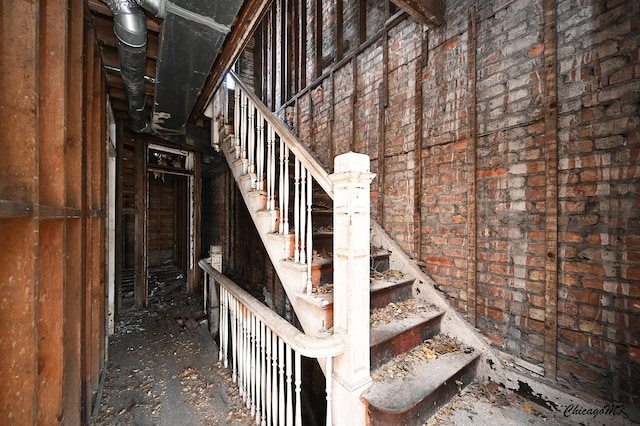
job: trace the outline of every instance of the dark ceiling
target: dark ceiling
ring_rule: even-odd
[[[158,18],[148,11],[143,11],[146,18],[147,45],[144,66],[144,116],[154,134],[170,138],[186,134],[187,123],[198,125],[208,97],[220,76],[212,71],[215,62],[220,58],[226,38],[229,36],[243,5],[244,0],[224,0],[218,1],[196,0],[161,1],[166,11],[164,18]],[[95,25],[95,31],[101,51],[107,80],[107,90],[116,119],[126,123],[130,123],[130,112],[127,101],[128,94],[121,73],[121,64],[118,52],[118,41],[114,33],[114,22],[112,10],[100,0],[87,0]],[[229,58],[224,65],[228,67],[234,58]],[[131,6],[137,8],[136,2],[129,0]],[[206,84],[209,93],[202,92]]]
[[[192,127],[206,127],[204,113],[211,96],[239,55],[251,36],[255,27],[270,5],[272,0],[86,0],[91,12],[107,78],[107,89],[116,120],[127,123],[136,131],[150,132],[158,136],[180,142]],[[136,61],[137,74],[135,91],[140,96],[130,96],[132,86],[126,58],[122,67],[112,10],[117,10],[119,32],[123,25],[121,7],[135,11],[140,24],[146,20],[146,54],[132,55],[144,61]],[[445,2],[441,0],[392,0],[398,5],[427,25],[438,25],[442,23]],[[128,34],[137,37],[137,33]]]

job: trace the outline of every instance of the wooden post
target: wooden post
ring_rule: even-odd
[[[335,173],[330,176],[334,186],[334,332],[342,334],[347,346],[346,352],[335,358],[333,397],[334,403],[333,407],[334,419],[349,413],[350,421],[354,424],[365,424],[366,410],[359,396],[371,385],[369,344],[370,286],[369,277],[370,255],[370,182],[376,176],[370,171],[370,160],[367,155],[350,152],[336,157],[334,168]]]

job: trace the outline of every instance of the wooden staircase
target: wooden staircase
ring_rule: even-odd
[[[390,250],[371,247],[370,304],[373,318],[385,311],[393,313],[385,320],[372,320],[370,335],[371,370],[374,381],[369,390],[362,396],[367,407],[368,421],[373,425],[420,425],[462,387],[474,380],[481,352],[440,332],[445,310],[414,298],[416,278],[410,271],[390,268]],[[331,197],[315,182],[308,187],[312,189],[310,218],[312,223],[313,251],[310,275],[305,264],[295,259],[296,243],[293,234],[282,233],[282,222],[294,223],[293,211],[284,216],[269,206],[269,191],[255,189],[255,177],[247,166],[246,161],[236,158],[233,132],[229,126],[219,126],[220,134],[217,139],[236,180],[252,218],[305,333],[316,334],[330,332],[333,325],[333,260],[333,214]],[[294,173],[288,163],[288,187],[292,188],[300,182],[293,182]],[[398,365],[402,365],[401,374],[386,374]],[[443,345],[437,343],[446,342],[447,350],[442,350]],[[401,311],[402,315],[393,315],[394,310]]]

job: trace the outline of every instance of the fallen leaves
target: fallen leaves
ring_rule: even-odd
[[[474,349],[460,343],[456,338],[443,334],[439,334],[431,338],[426,340],[420,345],[407,352],[399,355],[390,361],[382,365],[371,374],[374,381],[382,381],[399,377],[406,377],[411,374],[414,369],[420,367],[424,367],[428,361],[433,360],[445,354],[463,351],[471,351]]]
[[[393,321],[400,320],[406,318],[410,315],[431,311],[436,309],[434,306],[419,302],[412,298],[401,301],[391,302],[384,307],[374,309],[371,314],[370,319],[370,323],[371,327],[375,327],[381,324],[387,324]]]

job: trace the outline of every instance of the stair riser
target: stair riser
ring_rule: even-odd
[[[408,351],[419,345],[425,340],[434,336],[440,332],[440,325],[441,315],[429,321],[418,325],[412,328],[406,330],[402,333],[388,340],[379,343],[379,344],[371,346],[371,370],[374,370],[383,364],[389,361],[398,355]]]
[[[397,302],[406,300],[412,297],[412,288],[413,282],[407,282],[395,286],[372,292],[370,305],[371,309],[380,308],[385,306],[391,302]]]
[[[427,395],[415,406],[410,410],[405,412],[393,413],[384,412],[376,410],[373,406],[369,405],[368,409],[369,423],[370,426],[395,426],[399,425],[408,426],[422,426],[436,411],[453,397],[461,388],[465,387],[475,379],[477,365],[479,361],[479,356],[473,362],[469,363],[431,393]],[[460,385],[455,382],[463,382]]]

